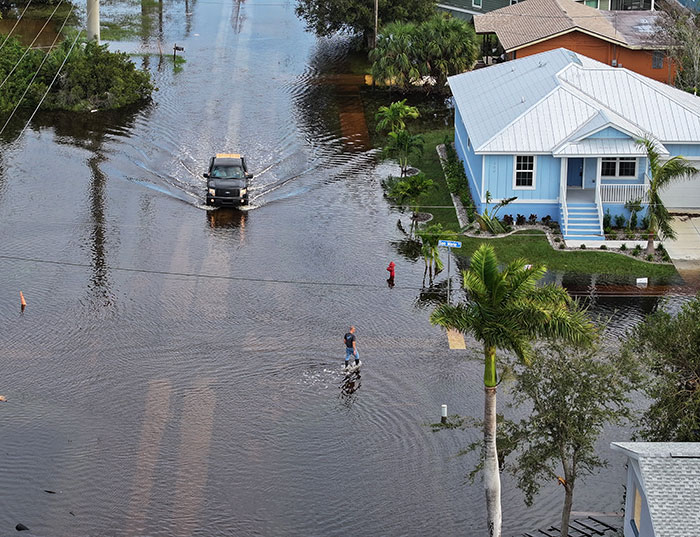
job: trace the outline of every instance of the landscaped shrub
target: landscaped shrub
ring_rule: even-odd
[[[615,216],[615,227],[621,229],[625,228],[626,220],[626,218],[622,215],[619,215]]]
[[[561,249],[565,249],[565,245],[564,243],[560,243],[559,246],[560,251]]]
[[[656,251],[660,253],[666,252],[665,251],[665,249],[662,243],[659,243],[656,247]]]
[[[646,215],[644,218],[643,216],[641,223],[641,227],[643,230],[647,230],[649,226],[649,219]]]
[[[617,238],[617,234],[616,232],[611,230],[607,235],[608,235],[610,240],[616,240]]]
[[[549,224],[551,221],[551,216],[547,215],[544,215],[541,220],[544,225],[549,225]]]
[[[612,225],[612,219],[609,208],[607,209],[603,217],[603,227],[606,228],[610,228]]]
[[[470,223],[474,221],[476,217],[473,199],[472,199],[466,174],[462,161],[459,158],[451,142],[446,138],[444,143],[446,152],[446,159],[443,166],[446,182],[450,191],[459,197],[466,210],[468,219]]]
[[[586,245],[585,244],[581,244],[580,247],[580,249],[586,249]]]
[[[627,249],[627,247],[625,243],[624,243],[620,246],[620,250],[622,251],[626,251]]]
[[[525,225],[526,223],[526,219],[524,215],[518,214],[517,213],[516,220],[516,224],[520,226]]]
[[[600,250],[607,250],[607,246],[603,244],[603,245],[600,246]]]
[[[504,215],[502,219],[504,226],[511,226],[514,224],[514,220],[512,216],[513,215]]]
[[[626,239],[630,240],[634,240],[636,237],[635,233],[631,232],[628,231],[625,235]]]
[[[558,237],[554,237],[554,242],[557,243],[561,242],[561,239]]]
[[[654,258],[653,254],[649,254],[646,256],[646,260],[649,261],[653,261],[654,259]]]
[[[632,229],[636,229],[638,225],[638,219],[637,212],[632,210],[629,222],[629,228]]]
[[[641,245],[637,244],[636,246],[635,244],[635,250],[639,251],[643,250],[642,249]]]
[[[530,214],[529,218],[528,219],[528,223],[531,225],[535,225],[537,222],[538,218],[536,214]]]
[[[631,251],[631,254],[636,257],[640,255],[640,250],[635,249]]]
[[[608,226],[604,226],[604,234],[607,235],[611,233],[612,229],[612,228]]]

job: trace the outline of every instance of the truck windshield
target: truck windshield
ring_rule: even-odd
[[[245,177],[243,169],[239,166],[231,165],[233,166],[215,166],[212,168],[211,177],[215,178],[230,179],[241,179]]]

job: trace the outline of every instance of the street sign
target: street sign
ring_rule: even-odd
[[[443,240],[439,240],[439,246],[441,246],[451,248],[461,248],[462,244],[461,242],[457,241]]]

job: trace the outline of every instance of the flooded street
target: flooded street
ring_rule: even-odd
[[[175,42],[185,48],[182,70],[155,54],[133,58],[152,72],[157,88],[153,103],[140,109],[82,115],[39,114],[24,135],[2,139],[0,183],[0,393],[8,399],[0,408],[0,534],[23,522],[36,535],[186,536],[197,535],[331,536],[472,535],[485,530],[482,484],[464,484],[475,457],[456,457],[459,450],[480,436],[479,431],[431,433],[427,424],[437,420],[442,402],[453,412],[480,417],[483,411],[482,365],[474,342],[468,351],[449,351],[445,334],[427,321],[432,305],[419,299],[424,266],[396,253],[398,213],[388,207],[378,182],[394,169],[376,161],[357,109],[361,99],[327,75],[342,71],[343,46],[305,33],[290,1],[199,1],[165,3],[124,49],[157,52],[159,35],[167,52]],[[250,210],[210,210],[204,206],[205,170],[213,153],[241,152],[254,173]],[[599,444],[611,467],[577,486],[575,511],[619,511],[622,503],[623,461],[606,447],[611,440],[628,440],[627,430],[610,430]],[[511,477],[503,476],[504,535],[515,535],[556,521],[563,493],[555,484],[544,487],[533,508],[527,509]],[[609,329],[618,335],[658,305],[658,297],[621,297],[631,286],[597,295],[589,279],[576,277],[569,284],[583,295],[595,295],[591,310],[613,317]],[[340,372],[344,334],[349,324],[357,325],[358,348],[364,363],[361,376],[346,384]],[[387,288],[385,266],[396,262],[396,288]],[[18,291],[22,290],[29,306],[21,314]]]

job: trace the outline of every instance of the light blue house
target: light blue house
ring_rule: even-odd
[[[611,444],[611,448],[627,455],[627,475],[623,529],[624,537],[688,537],[700,535],[700,443],[685,442],[681,443],[649,442],[622,442]]]
[[[492,204],[511,196],[518,198],[500,214],[549,216],[559,222],[566,239],[603,240],[603,214],[609,210],[612,215],[630,214],[624,207],[626,202],[645,198],[648,187],[648,166],[644,151],[635,141],[644,135],[653,140],[663,159],[679,154],[700,160],[700,98],[622,68],[611,67],[565,49],[558,49],[450,77],[449,82],[455,101],[455,148],[464,164],[478,213],[484,209],[488,191]],[[677,187],[671,187],[664,197],[667,206],[700,208],[700,176]]]

